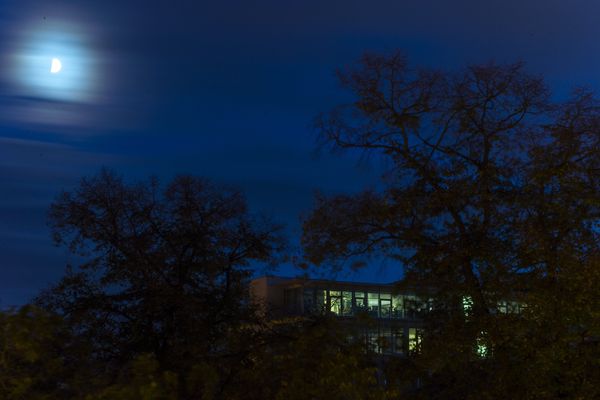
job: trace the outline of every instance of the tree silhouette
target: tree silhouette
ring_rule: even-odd
[[[128,185],[112,171],[103,170],[96,176],[83,179],[77,190],[60,195],[50,209],[50,220],[55,240],[86,259],[79,268],[70,270],[58,284],[38,297],[37,303],[45,309],[61,315],[72,331],[91,346],[93,358],[99,362],[107,379],[105,385],[115,381],[125,366],[131,365],[134,378],[137,370],[168,371],[173,374],[180,398],[193,398],[210,386],[219,389],[242,365],[251,336],[246,328],[257,322],[249,299],[248,284],[251,263],[272,262],[282,248],[283,242],[278,227],[265,219],[249,215],[243,196],[238,192],[217,187],[208,181],[188,176],[177,177],[163,189],[155,179]],[[117,386],[114,393],[135,393]],[[198,369],[215,373],[198,374]]]
[[[600,185],[600,107],[588,91],[577,90],[567,102],[554,102],[541,78],[527,74],[522,64],[471,66],[456,74],[412,68],[400,53],[387,56],[366,55],[357,66],[340,72],[340,82],[354,94],[354,102],[336,108],[316,119],[322,140],[336,149],[368,152],[385,161],[389,167],[382,181],[384,190],[317,198],[316,208],[304,222],[303,244],[307,259],[317,265],[340,265],[378,253],[401,262],[406,281],[437,301],[431,315],[423,344],[421,392],[435,398],[491,398],[510,387],[516,398],[592,397],[599,394],[590,384],[597,376],[599,326],[598,322],[599,298],[589,286],[598,284]],[[511,300],[527,307],[520,315],[502,313],[501,301]],[[469,301],[468,316],[460,305]],[[485,361],[479,349],[486,349]]]

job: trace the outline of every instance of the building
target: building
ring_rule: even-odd
[[[353,327],[372,351],[382,354],[397,355],[406,354],[418,350],[422,328],[422,322],[419,316],[431,306],[431,302],[418,296],[409,290],[399,293],[394,284],[383,284],[361,283],[266,276],[251,281],[251,294],[253,301],[261,307],[264,313],[274,318],[308,315],[319,313],[330,313]],[[358,318],[366,323],[357,324]]]

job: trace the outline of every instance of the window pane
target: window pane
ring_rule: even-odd
[[[381,292],[380,295],[380,308],[381,318],[390,318],[392,317],[391,312],[392,314],[392,294],[390,293],[385,293]]]
[[[377,293],[368,293],[368,312],[370,316],[375,317],[379,317],[379,294]]]
[[[419,351],[421,343],[421,339],[422,333],[420,329],[413,328],[409,328],[408,346],[409,352],[413,353]]]
[[[500,313],[504,313],[504,314],[508,313],[508,303],[505,301],[499,301],[498,304],[497,308]]]
[[[476,342],[476,352],[478,356],[482,358],[486,358],[489,354],[489,351],[488,346],[486,342],[484,333],[482,331],[481,334],[477,337]]]
[[[322,313],[326,312],[327,308],[327,290],[318,289],[316,290],[315,303],[315,311],[321,313]]]
[[[363,292],[354,292],[355,300],[354,314],[355,313],[365,312],[366,310],[366,305],[365,300],[366,302],[365,293]]]
[[[349,316],[353,315],[352,298],[352,292],[344,291],[342,297],[342,309],[343,315],[348,316]]]
[[[510,313],[514,313],[518,314],[522,312],[521,308],[522,308],[520,303],[516,301],[509,301],[511,302],[507,302],[507,312]]]
[[[330,297],[329,302],[330,300],[330,306],[329,311],[337,315],[341,315],[341,309],[342,305],[341,292],[339,291],[329,291]]]
[[[368,350],[378,353],[380,352],[379,341],[379,333],[377,329],[369,329],[367,332],[367,342]]]
[[[404,318],[404,304],[403,297],[399,295],[394,295],[392,298],[392,318]]]
[[[473,312],[473,300],[471,296],[463,296],[462,299],[462,306],[464,314],[467,317],[471,316]]]
[[[380,317],[383,318],[390,318],[391,316],[391,300],[387,299],[381,299],[380,313]]]
[[[408,318],[416,318],[423,309],[424,307],[423,303],[420,298],[414,295],[408,295],[404,297],[404,304],[405,316]]]
[[[403,354],[404,352],[404,330],[401,328],[397,328],[392,331],[393,338],[393,352],[397,354]]]
[[[380,352],[384,354],[391,354],[392,352],[392,332],[390,327],[385,327],[381,329],[379,339],[378,341]]]
[[[341,298],[339,297],[331,297],[330,300],[330,312],[331,312],[337,315],[341,315]]]

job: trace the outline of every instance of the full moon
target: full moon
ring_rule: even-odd
[[[53,58],[51,64],[50,72],[54,74],[55,74],[61,71],[62,67],[62,65],[61,61],[57,58]]]

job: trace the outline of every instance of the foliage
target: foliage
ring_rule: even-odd
[[[86,396],[86,400],[109,400],[113,399],[132,400],[173,400],[177,399],[177,376],[169,371],[161,372],[159,369],[159,365],[152,355],[139,355],[130,365],[125,368],[117,382],[104,389],[100,389],[98,393],[90,394]]]
[[[396,392],[387,389],[379,382],[378,367],[374,359],[365,352],[364,339],[359,335],[351,336],[353,329],[328,316],[309,317],[272,320],[264,328],[264,346],[257,347],[252,357],[253,361],[252,367],[245,370],[242,377],[241,384],[254,389],[245,391],[242,397],[231,397],[247,399],[361,399],[388,399]]]
[[[46,312],[38,308],[28,305],[16,310],[8,310],[0,313],[0,398],[8,400],[26,399],[39,400],[68,398],[78,392],[78,381],[86,376],[77,369],[92,370],[91,366],[86,361],[86,347],[77,342],[69,333],[60,317]],[[70,363],[76,359],[80,364],[76,367]]]

